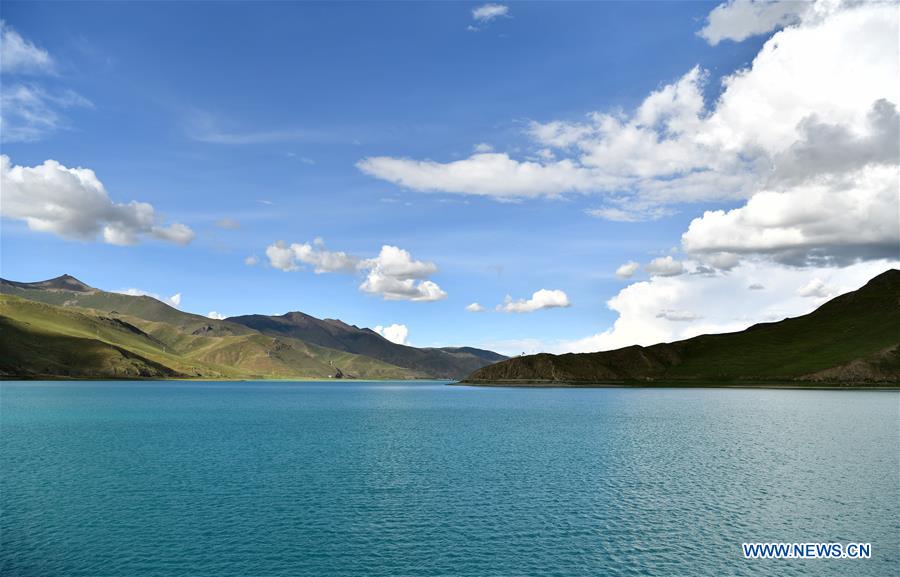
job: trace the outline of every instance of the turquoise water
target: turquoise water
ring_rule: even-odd
[[[900,568],[900,466],[898,452],[899,392],[686,389],[510,389],[451,387],[438,383],[327,383],[3,383],[0,388],[2,542],[0,572],[5,576],[401,576],[804,575],[891,575]],[[870,560],[744,560],[740,545],[750,541],[873,543]]]

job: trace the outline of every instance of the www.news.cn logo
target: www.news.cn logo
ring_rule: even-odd
[[[871,555],[871,543],[849,543],[845,544],[837,543],[742,543],[744,557],[750,559],[869,559]]]

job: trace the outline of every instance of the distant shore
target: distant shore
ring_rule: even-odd
[[[65,377],[53,376],[26,378],[0,376],[0,383],[59,382],[143,382],[147,383],[194,382],[224,382],[231,383],[254,382],[271,383],[310,382],[333,383],[363,383],[367,382],[380,383],[442,383],[448,386],[497,388],[552,388],[587,389],[610,388],[646,389],[669,388],[696,389],[771,389],[794,390],[859,390],[900,391],[900,383],[817,383],[803,384],[795,382],[756,382],[734,383],[663,381],[643,382],[596,382],[536,381],[532,380],[495,382],[481,381],[472,382],[447,379],[343,379],[308,377],[286,378],[169,378],[164,379],[133,377],[110,378],[92,377]]]
[[[453,386],[463,386],[505,388],[710,388],[733,389],[775,389],[798,390],[891,390],[896,391],[900,390],[900,383],[824,383],[812,382],[808,385],[795,382],[757,382],[735,383],[660,381],[646,382],[588,382],[542,381],[527,380],[519,381],[462,381],[448,383]]]

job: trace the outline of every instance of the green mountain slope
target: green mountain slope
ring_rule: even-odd
[[[507,358],[499,354],[469,347],[453,348],[418,348],[396,344],[367,328],[361,328],[333,319],[319,319],[300,312],[292,312],[279,316],[252,315],[231,317],[226,321],[248,327],[268,335],[291,337],[330,348],[367,356],[394,365],[425,373],[437,378],[460,378],[481,367]]]
[[[178,359],[167,359],[166,366],[182,375],[212,377],[271,378],[324,377],[335,374],[365,378],[460,378],[481,367],[506,358],[496,353],[468,347],[440,349],[422,349],[394,344],[371,330],[359,328],[334,319],[323,320],[297,312],[278,317],[255,315],[218,320],[183,312],[149,296],[137,296],[101,291],[68,275],[45,281],[28,283],[0,279],[0,293],[71,310],[95,311],[110,317],[126,319],[176,355]],[[156,352],[147,352],[152,360]]]
[[[462,382],[477,384],[587,384],[620,383],[645,384],[649,382],[699,384],[798,382],[900,384],[900,270],[890,270],[871,280],[862,288],[829,301],[810,314],[773,323],[759,324],[737,333],[700,336],[682,341],[643,347],[637,346],[597,353],[555,355],[541,354],[510,359],[476,371]]]
[[[96,377],[107,378],[127,378],[136,377],[161,378],[178,376],[181,371],[156,360],[150,360],[149,356],[165,356],[159,343],[139,329],[119,319],[71,310],[0,294],[0,377],[31,377],[52,376],[80,378]],[[151,355],[141,354],[148,350],[153,351]]]
[[[139,297],[98,291],[67,276],[40,283],[16,283],[2,281],[0,299],[0,378],[161,378],[172,377],[195,378],[349,378],[400,379],[425,378],[426,374],[364,356],[327,348],[288,337],[267,336],[244,326],[181,312],[149,297]]]
[[[104,291],[89,286],[69,275],[64,275],[50,280],[32,283],[17,282],[0,279],[0,293],[49,304],[67,307],[78,307],[135,317],[140,319],[167,323],[180,331],[190,333],[199,330],[208,336],[245,335],[255,332],[243,326],[212,319],[203,316],[183,312],[149,296],[137,296]]]

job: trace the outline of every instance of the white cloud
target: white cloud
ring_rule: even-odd
[[[41,77],[55,74],[55,62],[48,52],[25,39],[4,21],[0,20],[0,72],[4,76],[0,86],[0,137],[3,142],[33,142],[56,130],[69,128],[68,121],[60,111],[67,109],[76,108],[92,108],[93,104],[86,98],[70,89],[47,89],[40,81]],[[22,80],[21,75],[29,75],[28,80]]]
[[[380,295],[386,300],[435,301],[445,299],[447,295],[436,283],[425,279],[438,270],[434,263],[414,260],[408,251],[385,244],[377,257],[363,261],[361,267],[369,270],[366,280],[359,287],[361,291]]]
[[[553,308],[568,308],[571,304],[566,293],[561,290],[555,290],[541,289],[533,293],[530,299],[524,299],[514,300],[508,294],[503,304],[497,305],[496,310],[509,313],[527,313],[539,310]]]
[[[684,271],[683,263],[675,260],[672,256],[667,256],[654,259],[644,267],[645,271],[652,276],[660,276],[665,277],[681,275]]]
[[[729,270],[736,266],[740,261],[740,256],[734,253],[726,252],[709,252],[701,254],[693,254],[704,264],[720,270]]]
[[[407,326],[402,324],[390,324],[392,325],[384,326],[378,325],[373,330],[386,339],[396,344],[405,345],[409,346],[410,344],[408,338],[409,331]]]
[[[859,171],[838,177],[821,178],[778,191],[763,191],[756,194],[742,207],[728,211],[706,211],[702,217],[693,220],[681,239],[684,249],[693,254],[722,252],[765,255],[782,262],[800,265],[818,262],[824,264],[841,264],[861,258],[883,258],[897,255],[900,244],[900,201],[897,196],[900,173],[897,166],[867,166]]]
[[[474,152],[479,153],[488,153],[494,151],[493,146],[487,143],[477,143],[473,148]]]
[[[615,273],[618,278],[623,279],[627,279],[632,277],[636,273],[639,268],[639,263],[632,261],[630,261],[623,264],[616,269]]]
[[[776,183],[797,184],[814,177],[852,172],[869,165],[896,165],[900,156],[900,121],[895,104],[885,99],[876,100],[866,115],[865,124],[855,128],[865,131],[859,135],[847,125],[823,122],[814,114],[803,119],[798,126],[800,138],[776,158],[772,181]]]
[[[723,40],[731,40],[739,42],[749,37],[764,34],[787,25],[797,23],[803,14],[813,9],[813,3],[805,1],[731,0],[713,9],[708,16],[706,25],[697,34],[714,46]]]
[[[553,162],[516,161],[504,153],[477,153],[465,159],[446,163],[389,157],[369,157],[358,162],[356,166],[366,174],[421,192],[445,192],[486,196],[503,199],[531,198],[545,196],[555,196],[568,192],[586,192],[601,185],[605,178],[568,160]],[[620,181],[609,178],[605,186],[609,189]]]
[[[836,292],[835,288],[827,285],[824,280],[818,277],[812,279],[806,284],[797,290],[797,294],[802,297],[809,298],[826,299],[834,296]]]
[[[586,209],[585,213],[591,216],[602,219],[617,222],[638,222],[656,220],[674,214],[672,210],[656,206],[638,206],[629,199],[625,199],[624,204],[632,206],[608,206],[592,209]]]
[[[4,21],[0,19],[0,73],[52,73],[54,69],[54,62],[48,52],[25,39]]]
[[[168,298],[162,297],[157,293],[150,292],[135,288],[120,289],[122,290],[112,291],[114,292],[131,296],[145,296],[153,298],[170,306],[177,308],[180,306],[182,298],[182,293],[177,293]]]
[[[473,302],[466,306],[465,309],[467,312],[476,313],[482,312],[486,309],[483,306],[476,302]]]
[[[56,130],[69,128],[68,121],[59,110],[75,108],[92,108],[93,104],[87,99],[73,91],[69,90],[50,92],[35,84],[29,84],[4,82],[0,88],[0,121],[2,142],[34,142]]]
[[[500,17],[508,16],[509,12],[509,7],[506,5],[493,3],[489,3],[477,7],[472,10],[472,18],[479,23],[487,23]]]
[[[357,166],[366,173],[416,191],[482,195],[504,200],[578,194],[604,194],[607,202],[587,214],[617,221],[647,220],[671,214],[670,205],[689,202],[751,200],[734,211],[713,211],[693,223],[684,240],[685,249],[723,269],[735,266],[738,259],[757,254],[796,264],[819,262],[845,263],[897,254],[897,212],[898,121],[895,107],[900,101],[900,54],[896,49],[900,17],[894,3],[820,2],[800,5],[789,19],[790,6],[733,2],[715,14],[734,16],[746,9],[754,14],[740,31],[725,32],[719,16],[712,15],[708,38],[736,38],[752,29],[772,29],[796,18],[797,22],[770,37],[748,67],[722,78],[723,93],[710,105],[704,104],[703,91],[709,75],[698,67],[650,94],[632,111],[591,112],[583,123],[560,120],[530,123],[528,133],[535,150],[549,149],[554,155],[528,155],[522,160],[503,152],[479,153],[451,162],[377,156],[362,159]],[[849,238],[848,231],[861,231],[858,240]]]
[[[358,288],[363,292],[380,295],[384,300],[404,300],[426,302],[445,299],[447,295],[439,286],[427,278],[437,272],[437,266],[431,262],[414,260],[408,251],[395,246],[383,245],[377,257],[365,259],[342,252],[326,251],[324,242],[320,237],[309,243],[288,245],[280,240],[266,248],[266,252],[270,265],[284,271],[298,271],[302,265],[312,265],[315,273],[341,272],[345,273],[366,272],[366,278]]]
[[[616,349],[636,344],[647,345],[684,339],[703,334],[739,331],[759,322],[771,322],[809,313],[823,302],[823,293],[830,298],[858,288],[875,276],[891,268],[900,268],[900,259],[859,262],[841,269],[829,268],[796,268],[762,260],[744,261],[727,274],[701,275],[683,275],[675,277],[656,277],[629,285],[607,302],[609,308],[618,314],[618,318],[609,329],[581,339],[549,342],[533,339],[527,352],[591,352]],[[766,290],[745,290],[752,279],[767,278]],[[815,279],[821,280],[826,289],[821,290]],[[799,292],[809,292],[809,296],[802,296]]]
[[[226,315],[219,313],[216,311],[210,311],[207,315],[208,318],[218,320],[223,320],[228,317],[226,317]]]
[[[185,225],[179,223],[163,226],[152,205],[143,202],[117,203],[110,199],[102,183],[91,169],[83,168],[68,168],[53,160],[47,160],[42,164],[34,167],[14,166],[7,155],[0,155],[0,183],[2,187],[2,205],[0,209],[1,216],[25,221],[31,230],[53,233],[65,238],[89,241],[101,236],[106,243],[121,245],[136,244],[143,237],[152,237],[180,244],[188,244],[194,237],[194,233]]]
[[[311,265],[316,274],[335,272],[353,272],[360,266],[360,259],[342,252],[333,252],[325,249],[324,241],[320,238],[316,238],[312,243],[294,243],[289,246],[281,240],[266,248],[266,253],[269,258],[271,266],[286,271],[297,270],[302,265]]]

